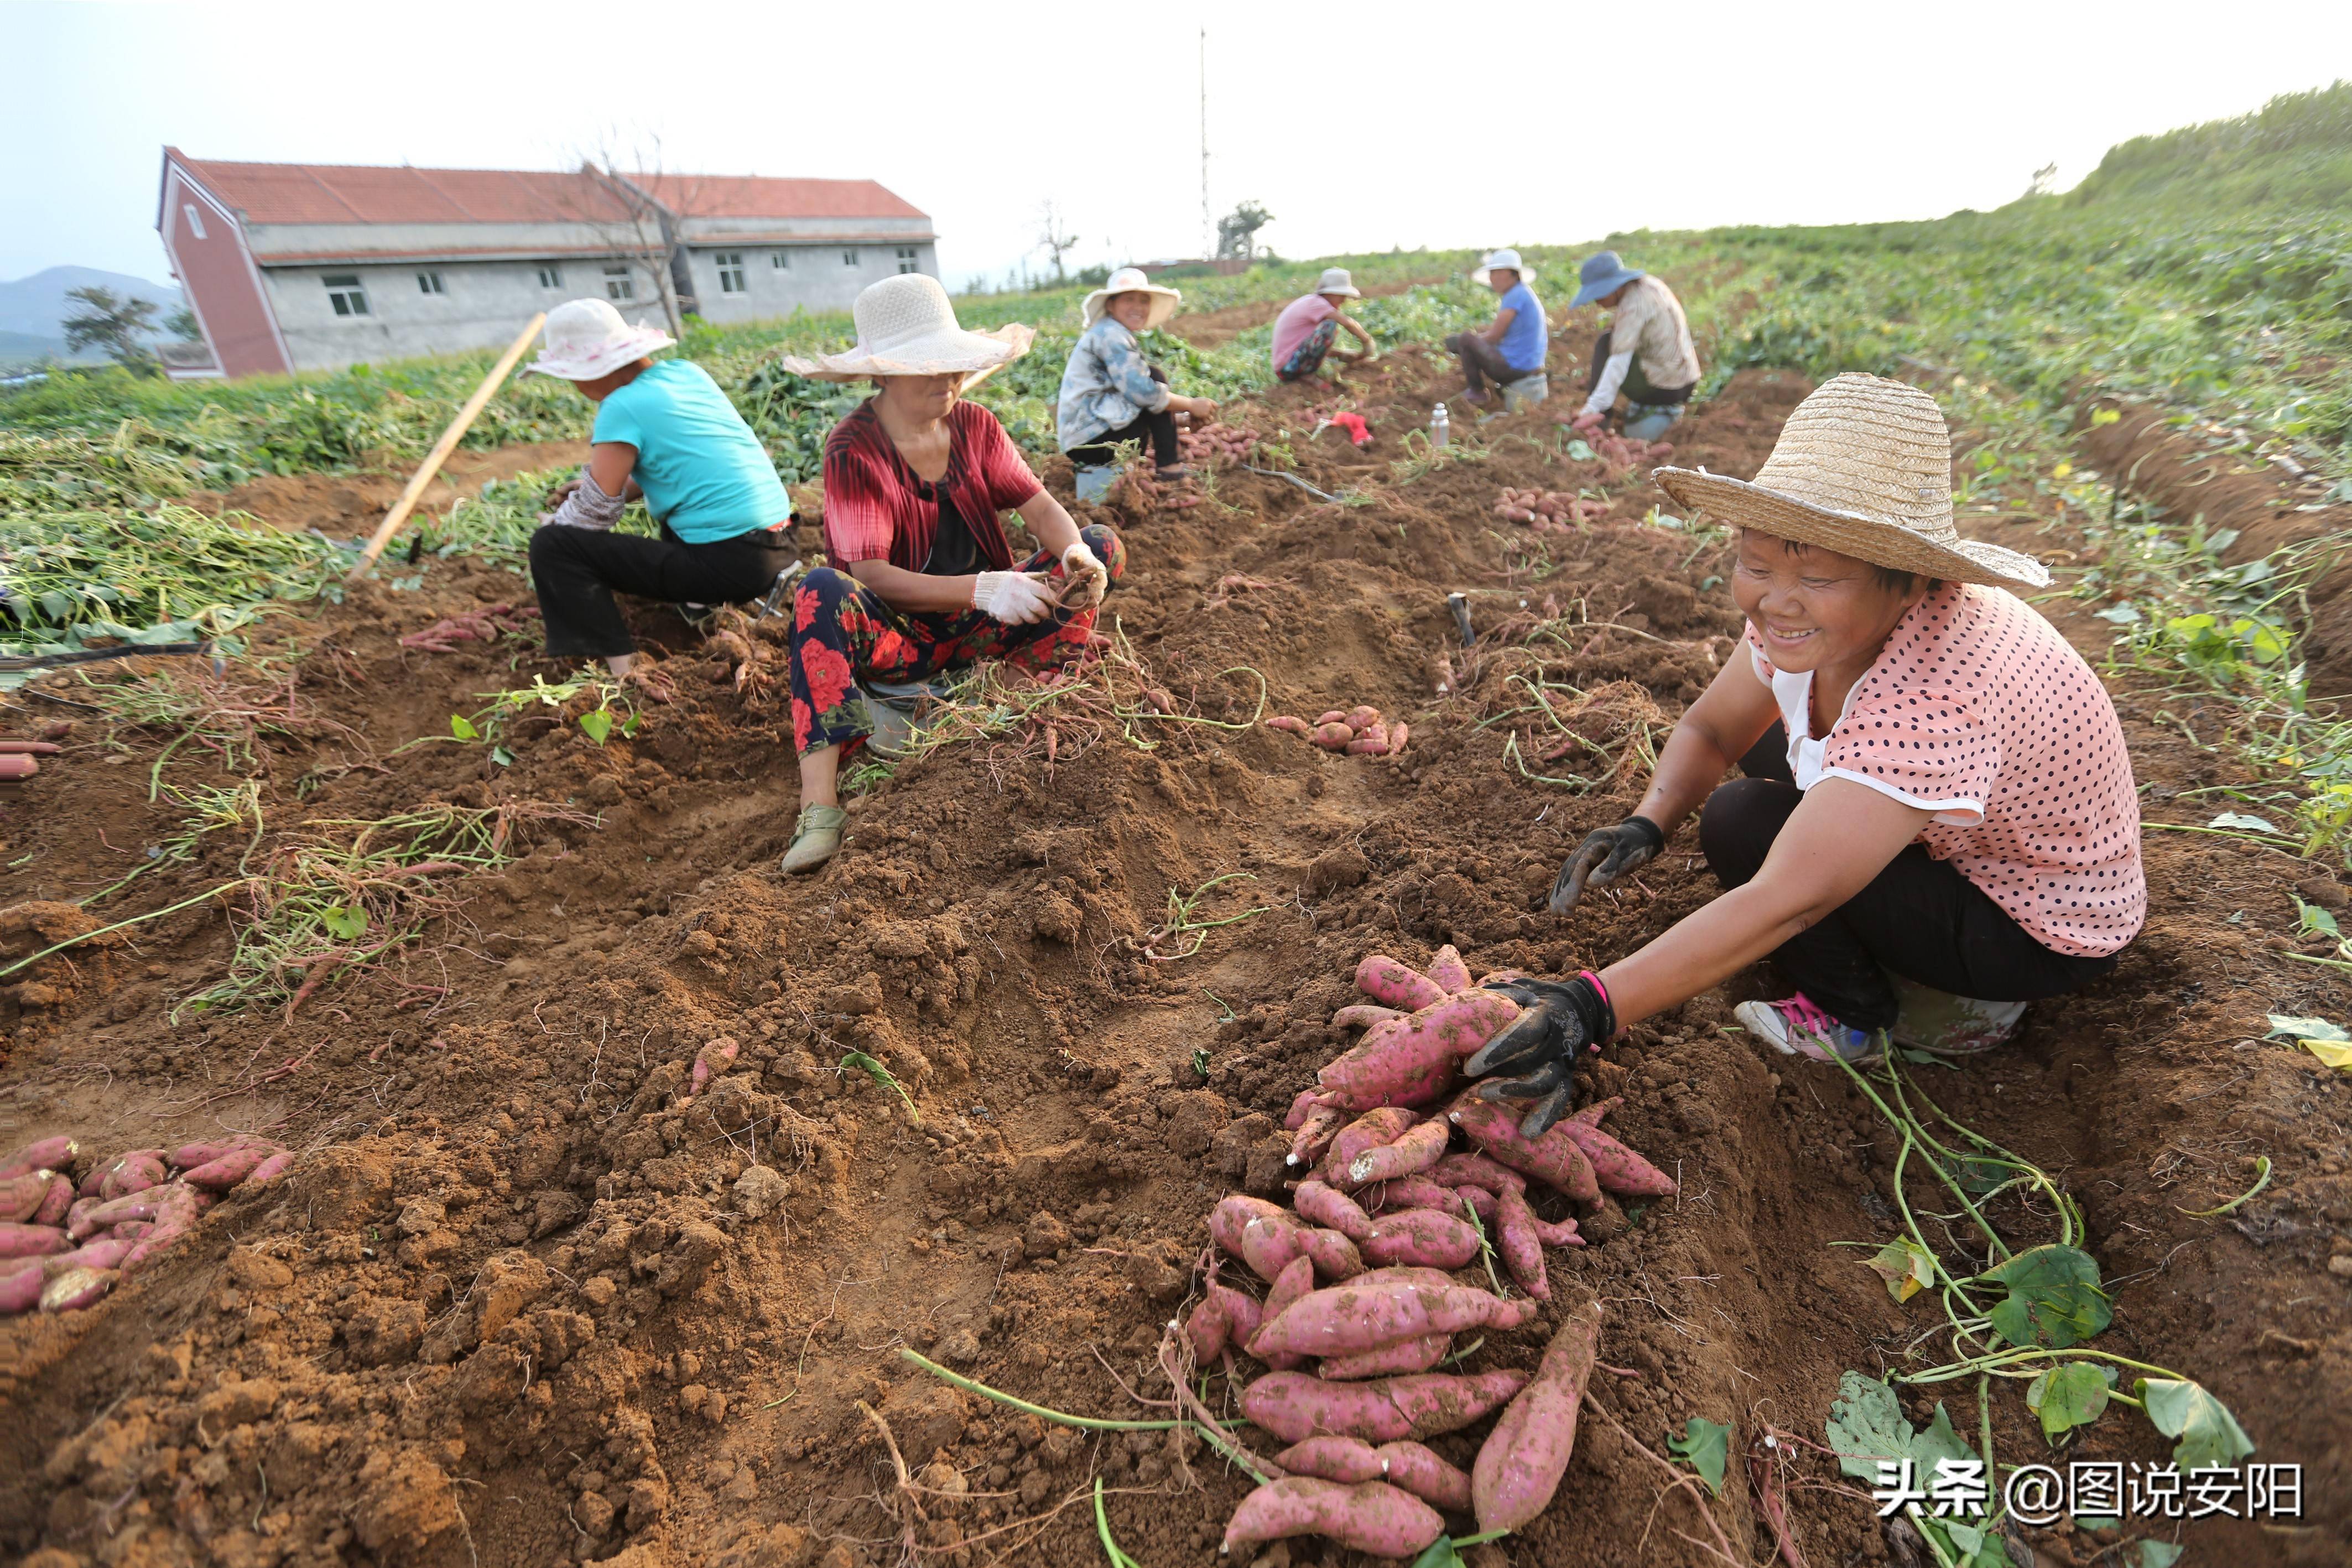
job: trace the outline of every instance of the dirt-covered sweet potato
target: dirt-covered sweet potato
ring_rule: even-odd
[[[1286,1265],[1301,1257],[1310,1259],[1317,1272],[1329,1279],[1345,1279],[1363,1271],[1363,1265],[1354,1243],[1341,1233],[1307,1225],[1297,1216],[1267,1201],[1234,1194],[1219,1202],[1210,1217],[1210,1236],[1221,1249],[1242,1261],[1269,1283],[1277,1280]]]
[[[702,1092],[713,1076],[725,1073],[737,1060],[740,1052],[739,1042],[732,1038],[722,1036],[707,1042],[698,1053],[692,1065],[688,1093],[688,1099]]]
[[[61,1172],[69,1168],[79,1147],[70,1137],[58,1135],[40,1139],[17,1147],[0,1158],[0,1180],[44,1169]]]
[[[1371,1218],[1354,1199],[1321,1180],[1311,1177],[1299,1185],[1293,1194],[1293,1203],[1299,1216],[1318,1226],[1337,1230],[1360,1244],[1373,1234]]]
[[[109,1237],[87,1241],[78,1248],[40,1260],[40,1266],[47,1276],[52,1279],[75,1268],[115,1270],[136,1244],[133,1239]]]
[[[1555,1130],[1578,1145],[1592,1166],[1601,1190],[1622,1197],[1654,1197],[1671,1196],[1677,1190],[1674,1180],[1643,1156],[1600,1129],[1598,1124],[1603,1113],[1622,1103],[1622,1097],[1612,1097],[1587,1107],[1556,1124]]]
[[[79,1310],[93,1304],[110,1291],[121,1276],[116,1270],[104,1269],[79,1268],[47,1280],[41,1291],[38,1302],[41,1312],[51,1312]]]
[[[47,1194],[31,1217],[30,1223],[47,1226],[61,1225],[77,1199],[75,1184],[69,1176],[63,1175],[52,1175]]]
[[[1373,1451],[1388,1465],[1386,1478],[1389,1482],[1434,1506],[1451,1512],[1469,1512],[1473,1495],[1471,1476],[1422,1444],[1407,1440],[1384,1444]]]
[[[241,1186],[241,1190],[248,1194],[268,1188],[289,1168],[295,1157],[291,1152],[281,1149],[267,1157],[256,1166]]]
[[[214,1160],[184,1171],[182,1179],[192,1186],[217,1193],[233,1189],[267,1158],[279,1151],[268,1144],[251,1144],[236,1148]]]
[[[1360,1110],[1387,1105],[1423,1105],[1440,1098],[1457,1082],[1459,1064],[1521,1015],[1519,1006],[1499,992],[1468,991],[1423,1007],[1404,1019],[1373,1029],[1355,1047],[1320,1070],[1318,1079],[1329,1101]]]
[[[1579,1201],[1596,1201],[1601,1194],[1597,1176],[1581,1149],[1557,1124],[1535,1141],[1525,1138],[1518,1129],[1522,1110],[1480,1098],[1473,1092],[1457,1096],[1445,1113],[1448,1120],[1493,1159],[1535,1179],[1541,1180]]]
[[[7,1178],[0,1178],[0,1222],[31,1223],[36,1213],[47,1200],[54,1173],[45,1170],[36,1170]]]
[[[168,1185],[107,1200],[85,1209],[77,1204],[78,1214],[69,1219],[66,1233],[76,1242],[123,1220],[152,1220],[158,1218],[168,1197],[175,1188]]]
[[[1341,1107],[1320,1103],[1320,1088],[1304,1092],[1317,1098],[1318,1103],[1294,1131],[1292,1145],[1286,1158],[1286,1166],[1314,1167],[1323,1158],[1334,1138],[1351,1118],[1351,1113]]]
[[[47,1277],[37,1260],[22,1259],[0,1261],[0,1317],[11,1316],[33,1311],[37,1304]]]
[[[128,1151],[103,1162],[90,1173],[98,1179],[94,1194],[104,1201],[142,1191],[169,1180],[171,1175],[164,1150],[154,1148]]]
[[[1254,1344],[1260,1349],[1321,1356],[1359,1353],[1405,1339],[1478,1328],[1507,1330],[1522,1325],[1536,1311],[1531,1301],[1506,1301],[1476,1287],[1457,1285],[1431,1270],[1382,1270],[1351,1281],[1318,1290],[1268,1317]]]
[[[1450,1187],[1474,1186],[1493,1193],[1513,1188],[1524,1189],[1526,1178],[1517,1172],[1485,1155],[1474,1153],[1458,1153],[1446,1155],[1427,1173],[1433,1180]]]
[[[264,1141],[252,1134],[240,1134],[230,1139],[194,1143],[181,1145],[170,1154],[169,1162],[174,1168],[184,1171],[199,1167],[225,1156],[236,1149]]]
[[[1416,1112],[1402,1106],[1382,1106],[1370,1110],[1350,1121],[1334,1138],[1316,1173],[1318,1178],[1336,1186],[1346,1187],[1348,1168],[1360,1154],[1401,1137],[1422,1119]]]
[[[1372,1220],[1372,1235],[1359,1246],[1365,1261],[1378,1267],[1406,1265],[1449,1270],[1465,1267],[1480,1254],[1478,1232],[1456,1216],[1437,1209],[1417,1208],[1383,1213]]]
[[[70,1243],[63,1228],[15,1222],[0,1222],[0,1267],[11,1260],[34,1259],[68,1249]]]
[[[1515,1281],[1532,1298],[1548,1301],[1550,1295],[1541,1240],[1537,1233],[1535,1217],[1522,1191],[1501,1194],[1497,1201],[1497,1249]]]
[[[1426,1372],[1436,1365],[1450,1349],[1453,1335],[1441,1333],[1403,1340],[1366,1352],[1322,1358],[1317,1368],[1318,1375],[1328,1380],[1359,1380]]]
[[[1351,1485],[1383,1478],[1388,1467],[1372,1446],[1354,1437],[1327,1436],[1311,1437],[1285,1448],[1274,1457],[1274,1464],[1291,1474]]]
[[[1433,1118],[1415,1124],[1391,1141],[1362,1150],[1350,1159],[1346,1169],[1346,1185],[1350,1191],[1370,1184],[1410,1176],[1428,1169],[1443,1156],[1450,1139],[1451,1126],[1442,1119]]]
[[[1289,715],[1276,715],[1264,721],[1266,727],[1304,737],[1310,737],[1313,728],[1303,718]]]
[[[1380,724],[1381,720],[1381,710],[1369,705],[1360,705],[1344,716],[1343,721],[1354,730],[1360,733]]]
[[[1423,973],[1449,995],[1468,989],[1472,984],[1471,976],[1458,950],[1450,943],[1440,947],[1433,956]]]
[[[1242,1394],[1243,1413],[1255,1424],[1288,1444],[1317,1435],[1354,1436],[1374,1443],[1428,1437],[1468,1427],[1515,1396],[1527,1382],[1526,1373],[1505,1369],[1470,1376],[1429,1373],[1364,1382],[1336,1382],[1292,1372],[1271,1373],[1250,1385]]]
[[[1257,1345],[1257,1338],[1265,1324],[1315,1288],[1315,1272],[1310,1260],[1301,1257],[1286,1266],[1272,1286],[1247,1335],[1236,1335],[1235,1343],[1276,1370],[1289,1370],[1302,1364],[1305,1358],[1295,1354],[1270,1353]]]
[[[1473,1504],[1480,1530],[1517,1530],[1548,1508],[1572,1455],[1580,1405],[1596,1359],[1601,1312],[1597,1302],[1572,1315],[1553,1336],[1535,1376],[1505,1410],[1478,1452],[1472,1471]]]
[[[1317,1091],[1311,1087],[1298,1092],[1286,1114],[1283,1125],[1286,1130],[1294,1132],[1300,1128],[1317,1107]]]
[[[1425,1502],[1381,1481],[1369,1481],[1351,1487],[1307,1477],[1292,1477],[1257,1488],[1244,1499],[1229,1522],[1220,1552],[1230,1556],[1235,1548],[1300,1535],[1320,1535],[1343,1547],[1388,1559],[1411,1559],[1425,1550],[1444,1531],[1444,1519]]]
[[[1579,1231],[1578,1219],[1571,1218],[1557,1222],[1545,1221],[1539,1217],[1534,1217],[1534,1231],[1541,1245],[1549,1247],[1580,1247],[1588,1244]]]
[[[1259,1302],[1234,1289],[1213,1280],[1208,1283],[1203,1298],[1185,1322],[1183,1330],[1192,1346],[1196,1362],[1203,1365],[1214,1362],[1228,1346],[1242,1347],[1262,1324]]]
[[[1367,1028],[1409,1017],[1408,1012],[1393,1008],[1374,1004],[1350,1004],[1336,1009],[1331,1021],[1334,1026],[1343,1028]]]
[[[1458,1190],[1444,1186],[1419,1174],[1387,1180],[1364,1189],[1359,1199],[1369,1215],[1413,1208],[1428,1208],[1448,1213],[1467,1220],[1471,1210]]]
[[[1317,726],[1310,737],[1316,745],[1328,750],[1342,751],[1349,747],[1355,739],[1355,733],[1343,723],[1332,722]]]
[[[1426,976],[1386,955],[1373,954],[1361,960],[1355,973],[1355,982],[1360,989],[1378,1002],[1410,1013],[1443,1000],[1447,993]]]

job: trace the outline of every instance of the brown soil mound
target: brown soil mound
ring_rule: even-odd
[[[295,674],[223,758],[184,746],[160,766],[166,785],[257,783],[266,826],[527,800],[597,815],[549,823],[416,946],[306,1001],[170,1019],[228,959],[224,915],[204,903],[8,979],[0,1139],[73,1131],[96,1151],[255,1129],[305,1153],[278,1188],[225,1203],[175,1254],[84,1313],[0,1322],[0,1547],[60,1563],[824,1564],[1096,1562],[1094,1479],[1119,1542],[1144,1563],[1208,1564],[1243,1484],[1197,1448],[1040,1423],[912,1370],[902,1346],[1051,1408],[1127,1419],[1159,1416],[1152,1354],[1221,1193],[1275,1183],[1277,1119],[1343,1038],[1328,1022],[1367,951],[1551,972],[1620,954],[1713,894],[1687,832],[1633,884],[1560,919],[1543,902],[1560,859],[1637,798],[1640,748],[1738,646],[1709,541],[1646,521],[1655,496],[1638,476],[1569,460],[1546,410],[1486,424],[1478,454],[1402,471],[1444,368],[1411,352],[1377,366],[1370,451],[1353,452],[1294,388],[1239,414],[1341,505],[1244,471],[1114,513],[1132,561],[1104,621],[1131,657],[1044,722],[934,753],[856,803],[849,852],[813,879],[776,873],[798,801],[784,713],[660,608],[639,616],[685,695],[600,747],[559,708],[531,709],[502,736],[513,760],[433,737],[540,665],[523,643],[416,654],[398,636],[518,592],[515,579],[448,561],[408,594],[374,585],[278,636]],[[2264,1010],[2347,1016],[2336,975],[2283,956],[2291,885],[2343,903],[2326,870],[2225,838],[2149,834],[2157,915],[2112,983],[2036,1010],[2020,1044],[1932,1086],[1957,1117],[2067,1177],[2116,1294],[2116,1353],[2189,1370],[2227,1400],[2272,1459],[2305,1464],[2309,1520],[2294,1531],[2200,1520],[2189,1539],[2246,1563],[2339,1561],[2347,1523],[2345,1251],[2344,1091],[2301,1053],[2259,1044]],[[1476,1562],[1560,1565],[1713,1562],[1706,1528],[1648,1456],[1692,1415],[1818,1437],[1841,1370],[1894,1365],[1924,1323],[1838,1244],[1890,1237],[1894,1137],[1835,1070],[1775,1061],[1728,1026],[1731,995],[1712,993],[1635,1030],[1600,1069],[1626,1103],[1611,1127],[1681,1178],[1681,1194],[1555,1258],[1550,1320],[1597,1297],[1607,1375],[1557,1505]],[[6,900],[71,900],[115,880],[175,831],[188,808],[150,803],[150,772],[176,729],[115,734],[94,714],[32,701],[19,723],[72,715],[68,751],[5,805]],[[1804,382],[1748,373],[1675,433],[1677,461],[1752,474]],[[1791,1524],[1811,1563],[1916,1561],[1811,1456]],[[1269,714],[1370,704],[1412,726],[1402,758],[1334,757],[1248,722],[1264,676]],[[2232,777],[2126,695],[2155,816],[2212,809],[2171,795]],[[142,876],[100,912],[159,908],[238,875],[245,827]],[[1601,491],[1606,520],[1546,534],[1491,516],[1502,487]],[[1589,747],[1555,757],[1523,684],[1547,674],[1580,690],[1569,719]],[[1735,1457],[1717,1517],[1749,1562],[1773,1551]],[[2093,1428],[2070,1457],[2157,1459],[2163,1446],[2124,1411]],[[2221,1223],[2186,1217],[2244,1188],[2254,1154],[2278,1162],[2270,1190]],[[2000,1455],[2044,1452],[2011,1390],[1995,1403]],[[2115,1536],[2032,1533],[2042,1563],[2089,1563]],[[723,1035],[742,1055],[698,1096],[683,1093],[696,1051]],[[1489,1340],[1472,1366],[1532,1365],[1542,1324]],[[1195,908],[1200,946],[1170,929],[1170,898],[1234,872]],[[1263,1562],[1352,1565],[1355,1555],[1297,1541]],[[1466,592],[1480,642],[1461,648],[1444,595]],[[866,1406],[886,1421],[915,1479],[902,1490]],[[887,1064],[920,1114],[853,1063],[853,1051]],[[1146,684],[1169,691],[1187,723],[1147,717]],[[1975,1433],[1973,1384],[1949,1390],[1961,1429]]]
[[[187,505],[215,514],[228,510],[248,511],[288,530],[315,529],[336,538],[369,535],[399,497],[414,469],[382,469],[357,473],[264,476],[226,492],[202,492],[188,497]],[[453,453],[418,502],[420,515],[438,514],[459,497],[477,495],[487,482],[534,471],[585,463],[589,449],[585,442],[553,442],[519,444],[488,451],[462,450]]]

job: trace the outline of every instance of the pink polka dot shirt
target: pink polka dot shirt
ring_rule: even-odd
[[[2118,950],[2139,931],[2147,911],[2136,789],[2120,723],[2100,680],[2054,626],[2030,606],[1999,588],[1945,583],[1899,622],[1825,737],[1811,737],[1811,674],[1779,672],[1769,663],[1752,626],[1747,639],[1756,672],[1773,690],[1789,735],[1792,772],[1802,789],[1831,777],[1851,779],[1936,814],[1919,839],[1933,857],[1949,862],[2042,945],[2063,955],[2103,956]]]

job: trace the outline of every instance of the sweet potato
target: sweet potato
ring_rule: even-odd
[[[1453,1343],[1451,1334],[1438,1333],[1401,1341],[1369,1351],[1321,1359],[1317,1375],[1327,1380],[1359,1380],[1426,1372],[1443,1359]]]
[[[1459,1064],[1521,1014],[1518,1005],[1498,992],[1467,991],[1420,1009],[1404,1020],[1370,1031],[1359,1044],[1318,1071],[1318,1078],[1329,1100],[1361,1111],[1382,1105],[1423,1105],[1444,1094],[1456,1080]]]
[[[79,1147],[72,1138],[59,1135],[37,1140],[16,1148],[0,1159],[0,1180],[43,1169],[64,1171],[70,1166]]]
[[[1401,1106],[1382,1106],[1370,1110],[1348,1124],[1334,1138],[1316,1176],[1336,1187],[1347,1186],[1347,1172],[1359,1155],[1401,1137],[1422,1119],[1416,1112]]]
[[[1537,1140],[1528,1140],[1519,1132],[1520,1111],[1466,1092],[1454,1099],[1445,1115],[1494,1160],[1553,1186],[1579,1201],[1596,1201],[1601,1194],[1597,1176],[1583,1152],[1557,1124]]]
[[[78,1197],[69,1207],[61,1227],[70,1236],[89,1234],[93,1228],[81,1224],[82,1217],[101,1205],[105,1201],[94,1196]]]
[[[1424,1438],[1468,1427],[1517,1394],[1528,1381],[1525,1372],[1505,1370],[1470,1376],[1423,1374],[1359,1383],[1333,1382],[1297,1373],[1273,1373],[1252,1383],[1242,1394],[1243,1412],[1252,1422],[1288,1444],[1319,1434],[1355,1436],[1374,1443]]]
[[[1433,956],[1425,971],[1431,979],[1450,994],[1467,990],[1472,983],[1469,972],[1457,949],[1450,943],[1440,947]]]
[[[37,1170],[0,1180],[0,1222],[27,1223],[47,1199],[53,1173],[46,1170]]]
[[[1236,1344],[1277,1370],[1289,1370],[1302,1364],[1305,1358],[1296,1354],[1265,1353],[1258,1348],[1256,1339],[1265,1323],[1315,1288],[1315,1277],[1311,1260],[1301,1257],[1286,1266],[1273,1284],[1247,1335],[1236,1335]]]
[[[1362,1204],[1368,1215],[1413,1208],[1436,1209],[1466,1220],[1471,1210],[1457,1191],[1439,1185],[1424,1176],[1416,1174],[1389,1180],[1363,1189],[1370,1200]]]
[[[70,1177],[63,1175],[51,1175],[47,1194],[32,1216],[31,1223],[47,1226],[61,1225],[76,1199],[76,1187]]]
[[[1535,1229],[1535,1217],[1521,1191],[1503,1194],[1498,1199],[1496,1248],[1512,1276],[1528,1296],[1540,1300],[1550,1299],[1542,1244]]]
[[[1339,1231],[1360,1244],[1370,1239],[1373,1232],[1371,1218],[1355,1200],[1326,1183],[1311,1177],[1299,1185],[1293,1194],[1294,1207],[1302,1218],[1318,1226]]]
[[[1376,732],[1368,732],[1350,740],[1342,749],[1348,754],[1365,756],[1386,756],[1389,748],[1385,735]]]
[[[1210,1236],[1223,1251],[1240,1260],[1268,1282],[1276,1281],[1285,1267],[1300,1257],[1310,1259],[1317,1272],[1328,1279],[1346,1279],[1364,1270],[1356,1245],[1340,1232],[1310,1227],[1295,1215],[1264,1200],[1234,1194],[1220,1202],[1211,1213]]]
[[[1349,1160],[1346,1172],[1347,1185],[1351,1190],[1376,1182],[1387,1181],[1425,1171],[1444,1156],[1452,1129],[1444,1120],[1433,1118],[1415,1124],[1390,1142],[1363,1150]]]
[[[1277,715],[1265,720],[1265,727],[1306,737],[1311,734],[1311,727],[1304,719],[1289,715]]]
[[[1317,1108],[1316,1089],[1308,1088],[1299,1092],[1289,1108],[1283,1124],[1286,1130],[1297,1131]]]
[[[180,1146],[170,1154],[170,1165],[184,1171],[205,1166],[227,1155],[236,1149],[261,1141],[253,1134],[241,1134],[231,1139],[191,1144]]]
[[[1315,744],[1328,750],[1339,751],[1347,749],[1356,740],[1355,733],[1343,723],[1333,722],[1318,725],[1311,737]]]
[[[91,1240],[69,1251],[52,1255],[40,1260],[40,1267],[47,1277],[53,1279],[76,1268],[115,1270],[134,1246],[133,1239],[111,1237]]]
[[[1331,1021],[1337,1028],[1366,1028],[1403,1019],[1409,1015],[1404,1011],[1375,1004],[1353,1004],[1339,1008],[1334,1014]]]
[[[62,1228],[12,1222],[0,1222],[0,1266],[11,1260],[37,1258],[68,1249],[71,1242]]]
[[[1591,1162],[1602,1190],[1622,1197],[1651,1197],[1672,1196],[1677,1189],[1674,1180],[1638,1153],[1598,1128],[1601,1115],[1622,1102],[1622,1096],[1596,1103],[1556,1124],[1555,1129],[1578,1145]]]
[[[1445,1530],[1442,1516],[1423,1500],[1378,1480],[1350,1487],[1307,1477],[1292,1477],[1259,1487],[1245,1497],[1227,1526],[1220,1554],[1231,1554],[1235,1547],[1300,1535],[1320,1535],[1344,1547],[1388,1559],[1409,1559],[1426,1550]]]
[[[155,1227],[153,1221],[122,1221],[109,1228],[106,1234],[108,1239],[135,1240],[142,1239],[153,1231]]]
[[[1318,727],[1328,724],[1346,724],[1348,716],[1344,710],[1333,709],[1325,711],[1315,722]]]
[[[1186,1321],[1183,1331],[1191,1343],[1196,1362],[1203,1365],[1214,1362],[1227,1347],[1245,1345],[1260,1326],[1260,1304],[1241,1292],[1213,1280],[1208,1284],[1204,1297]]]
[[[1451,1512],[1468,1512],[1472,1505],[1472,1480],[1470,1475],[1450,1463],[1423,1444],[1408,1440],[1382,1445],[1373,1451],[1386,1463],[1388,1482],[1434,1506]]]
[[[1287,1166],[1313,1167],[1320,1162],[1337,1134],[1351,1118],[1351,1113],[1342,1107],[1319,1103],[1320,1087],[1305,1092],[1318,1098],[1318,1102],[1296,1131],[1286,1162]]]
[[[1314,1291],[1267,1318],[1253,1348],[1321,1356],[1363,1352],[1402,1340],[1479,1328],[1504,1330],[1518,1327],[1535,1313],[1533,1301],[1506,1301],[1476,1287],[1456,1285],[1424,1268],[1407,1272],[1383,1270],[1359,1279]]]
[[[1389,755],[1393,756],[1402,754],[1405,748],[1409,736],[1409,726],[1402,720],[1389,727]]]
[[[701,1092],[713,1076],[722,1074],[737,1061],[740,1051],[739,1043],[732,1038],[722,1036],[707,1042],[698,1053],[692,1065],[688,1092],[689,1098]]]
[[[1466,1266],[1480,1254],[1478,1231],[1461,1218],[1438,1209],[1416,1208],[1385,1213],[1373,1220],[1373,1235],[1359,1248],[1367,1262],[1381,1267],[1409,1265],[1451,1270]]]
[[[1534,1379],[1511,1402],[1479,1450],[1472,1470],[1473,1506],[1480,1530],[1517,1530],[1537,1517],[1550,1502],[1572,1455],[1580,1403],[1597,1355],[1601,1310],[1596,1303],[1573,1315],[1553,1336]]]
[[[75,1242],[124,1220],[152,1220],[158,1218],[168,1197],[175,1188],[166,1186],[124,1196],[82,1210],[68,1226],[67,1233]]]
[[[127,1275],[139,1271],[161,1254],[177,1245],[186,1235],[188,1226],[159,1224],[145,1236],[137,1240],[120,1266],[121,1272]]]
[[[1494,1194],[1511,1189],[1524,1189],[1527,1179],[1516,1171],[1485,1155],[1473,1153],[1447,1155],[1427,1173],[1431,1179],[1448,1186],[1475,1186]]]
[[[1580,1235],[1577,1218],[1571,1218],[1556,1223],[1545,1221],[1539,1217],[1535,1217],[1533,1224],[1535,1233],[1541,1245],[1549,1247],[1580,1247],[1586,1245],[1585,1239]]]
[[[37,1260],[20,1260],[12,1262],[0,1262],[0,1316],[11,1316],[32,1311],[37,1303],[47,1278]]]
[[[1446,993],[1427,977],[1394,958],[1375,953],[1360,961],[1354,977],[1357,988],[1381,1004],[1413,1012],[1444,999]]]
[[[165,1153],[160,1149],[143,1149],[127,1152],[103,1164],[100,1168],[102,1174],[97,1194],[102,1199],[110,1199],[145,1190],[168,1181],[171,1174],[166,1163]]]
[[[289,1151],[281,1150],[269,1155],[257,1166],[242,1185],[242,1191],[250,1192],[265,1189],[275,1182],[292,1164],[294,1156]]]
[[[1289,1447],[1274,1456],[1274,1464],[1295,1476],[1302,1476],[1350,1485],[1383,1478],[1389,1467],[1373,1447],[1356,1437],[1328,1436],[1310,1437]]]
[[[79,1310],[93,1304],[110,1291],[121,1276],[116,1270],[80,1267],[48,1281],[40,1292],[38,1307],[46,1313]]]
[[[1360,732],[1379,724],[1382,718],[1380,710],[1368,705],[1360,705],[1344,716],[1342,720],[1353,729]]]
[[[215,1160],[184,1171],[182,1179],[192,1186],[215,1192],[225,1192],[235,1187],[266,1159],[278,1151],[269,1145],[254,1144],[235,1148]]]

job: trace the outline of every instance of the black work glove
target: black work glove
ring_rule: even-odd
[[[1482,988],[1501,992],[1527,1009],[1522,1016],[1470,1057],[1463,1069],[1471,1077],[1500,1074],[1477,1088],[1480,1098],[1491,1101],[1535,1101],[1520,1125],[1524,1137],[1538,1138],[1566,1113],[1575,1092],[1574,1072],[1584,1058],[1616,1032],[1614,1010],[1596,977],[1588,971],[1565,983],[1533,979],[1496,980]]]
[[[1574,908],[1587,885],[1608,888],[1654,857],[1664,846],[1665,836],[1656,823],[1633,814],[1614,826],[1594,831],[1564,863],[1555,882],[1549,904],[1553,913],[1566,914]]]

